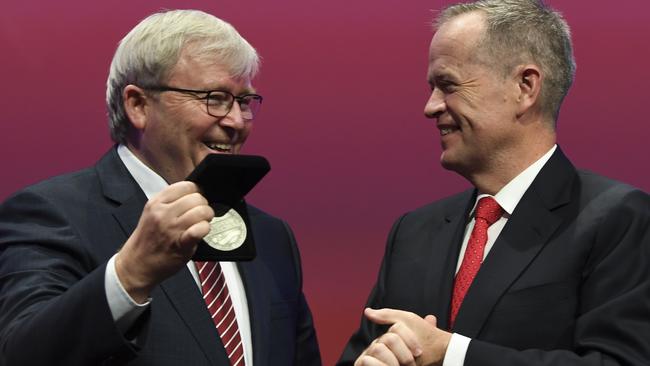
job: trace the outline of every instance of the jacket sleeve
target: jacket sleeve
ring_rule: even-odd
[[[115,325],[107,301],[104,285],[105,263],[97,263],[87,250],[88,244],[83,242],[73,226],[63,212],[43,195],[26,189],[7,200],[0,207],[0,365],[65,365],[120,364],[135,356],[138,347],[124,338]]]

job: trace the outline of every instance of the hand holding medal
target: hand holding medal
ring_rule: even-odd
[[[246,204],[243,198],[270,170],[270,165],[264,157],[249,155],[231,155],[211,154],[206,157],[186,179],[197,184],[215,212],[215,216],[210,223],[210,231],[199,245],[192,259],[202,261],[243,261],[255,259],[255,247]]]

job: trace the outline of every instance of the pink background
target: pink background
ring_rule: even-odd
[[[375,279],[390,224],[403,212],[468,187],[465,181],[439,166],[438,132],[422,113],[428,90],[425,78],[432,11],[447,2],[415,0],[244,1],[125,1],[4,1],[0,15],[0,134],[1,200],[24,186],[47,177],[91,165],[111,146],[105,116],[104,95],[108,66],[118,40],[143,17],[160,8],[195,8],[208,11],[234,24],[263,56],[263,68],[255,86],[265,98],[263,109],[244,153],[265,155],[272,163],[273,171],[252,193],[248,201],[291,222],[302,250],[306,292],[313,310],[325,365],[334,363],[351,332],[357,327],[361,309]],[[564,105],[559,124],[560,144],[576,165],[624,181],[648,191],[650,186],[647,160],[650,131],[645,109],[650,103],[647,87],[650,77],[648,3],[642,0],[598,1],[553,0],[549,2],[564,13],[573,30],[578,71],[576,81]]]

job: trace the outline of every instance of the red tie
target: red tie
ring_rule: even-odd
[[[475,221],[460,268],[455,278],[453,293],[449,328],[452,329],[459,309],[468,290],[480,267],[483,260],[484,251],[487,240],[487,229],[502,216],[503,210],[493,197],[483,197],[478,202],[475,215]]]
[[[199,274],[204,299],[225,349],[232,366],[244,366],[243,347],[234,309],[222,270],[219,262],[195,262]]]

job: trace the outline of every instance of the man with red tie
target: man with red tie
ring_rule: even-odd
[[[294,237],[286,223],[251,206],[245,207],[256,242],[257,258],[248,262],[195,262],[191,260],[201,239],[208,235],[215,214],[196,184],[184,180],[208,154],[238,154],[249,134],[262,99],[251,85],[258,68],[258,56],[254,48],[228,23],[201,11],[177,10],[153,14],[142,21],[122,39],[112,61],[107,86],[107,101],[111,135],[116,144],[94,167],[47,180],[15,194],[0,206],[0,365],[269,365],[320,365],[320,355],[309,307],[303,294],[300,261]]]
[[[425,115],[436,122],[442,145],[441,165],[465,177],[475,188],[404,214],[392,227],[376,286],[370,295],[359,330],[351,337],[338,365],[527,365],[650,365],[650,241],[650,197],[642,191],[607,178],[575,169],[556,143],[556,127],[561,103],[573,81],[575,68],[569,29],[561,15],[538,0],[487,0],[449,6],[437,18],[437,30],[430,44],[428,78],[432,93],[425,106]]]

